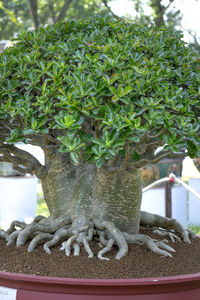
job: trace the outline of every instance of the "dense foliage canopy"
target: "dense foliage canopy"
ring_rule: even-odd
[[[34,137],[47,136],[54,144],[58,144],[60,152],[69,152],[72,160],[77,164],[81,159],[95,163],[99,167],[107,160],[111,160],[117,157],[131,157],[135,161],[145,157],[159,145],[165,145],[165,151],[177,151],[185,147],[192,158],[198,154],[200,138],[199,134],[200,106],[200,63],[198,58],[185,44],[181,39],[180,33],[150,26],[129,23],[123,20],[115,20],[109,17],[96,17],[79,20],[70,20],[53,25],[20,34],[15,45],[4,52],[0,57],[0,76],[1,80],[0,91],[0,137],[2,143],[14,143],[18,141],[29,142],[33,141]]]

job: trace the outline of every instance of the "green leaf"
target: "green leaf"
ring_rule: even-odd
[[[108,149],[108,153],[112,155],[113,156],[117,155],[116,154],[116,150],[111,148],[112,149]]]
[[[143,70],[142,70],[135,66],[133,66],[133,69],[138,73],[142,75],[144,73]]]
[[[133,89],[133,87],[129,86],[125,87],[125,88],[122,93],[122,94],[120,95],[125,96],[130,93]]]
[[[112,102],[116,102],[117,101],[121,99],[116,95],[115,94],[112,98]]]
[[[15,129],[11,130],[11,136],[7,138],[6,139],[6,140],[8,143],[12,143],[16,142],[22,138],[21,131],[18,129]]]
[[[119,99],[120,101],[126,104],[129,104],[130,103],[130,99],[127,97],[123,97]]]
[[[27,128],[23,129],[23,134],[25,135],[29,135],[34,133],[34,130],[30,128]]]
[[[125,141],[123,140],[118,140],[113,144],[113,148],[116,148],[123,149]]]
[[[123,88],[121,83],[118,87],[117,93],[119,97],[122,97],[122,94]]]
[[[197,151],[197,147],[196,146],[192,141],[188,140],[187,140],[186,144],[187,144],[188,153],[191,158],[194,158]]]
[[[109,85],[112,85],[119,77],[120,76],[116,73],[112,74],[112,75],[109,81]]]
[[[100,145],[100,146],[104,146],[104,143],[99,139],[94,138],[93,141],[94,143]]]
[[[93,146],[91,150],[92,150],[92,151],[97,157],[101,156],[101,155],[103,152],[102,148],[99,146]]]
[[[68,150],[65,145],[61,145],[58,150],[59,152],[64,153],[68,152]]]
[[[86,56],[89,61],[92,61],[93,60],[91,55],[89,54],[84,55]]]
[[[97,168],[101,168],[103,166],[104,160],[101,158],[97,160],[96,163]]]
[[[135,151],[132,156],[132,159],[135,161],[139,161],[140,159],[140,154],[139,156],[138,152]]]
[[[58,136],[57,139],[58,140],[68,148],[71,146],[71,140],[66,136]]]
[[[123,70],[122,75],[123,79],[126,80],[128,79],[128,76],[126,72],[124,71]]]
[[[74,150],[78,151],[77,150],[84,147],[85,145],[85,143],[79,143],[78,145],[74,147]]]
[[[38,122],[35,118],[32,122],[31,126],[33,130],[36,130],[38,126]]]
[[[71,151],[70,153],[70,157],[72,161],[75,165],[78,165],[79,163],[79,155],[75,152]]]
[[[39,128],[38,132],[41,133],[48,134],[49,133],[49,129],[44,127],[45,128]]]
[[[128,138],[128,140],[134,142],[135,143],[139,143],[140,139],[140,137],[136,136],[132,136]]]
[[[110,77],[108,75],[104,75],[103,78],[103,79],[109,86],[110,81]]]
[[[118,92],[116,88],[112,86],[110,87],[109,88],[113,95],[114,94],[116,96],[118,96]]]

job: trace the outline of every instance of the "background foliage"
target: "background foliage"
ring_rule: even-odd
[[[110,8],[110,0],[55,0],[57,1],[49,0],[0,0],[0,39],[10,39],[17,33],[24,29],[35,28],[41,25],[52,24],[62,19],[71,17],[75,18],[79,18],[91,16],[95,14],[105,15],[108,11],[114,15],[114,14]],[[164,25],[170,28],[176,28],[181,29],[181,23],[182,15],[179,9],[174,6],[176,0],[169,0],[165,1],[159,0],[152,0],[148,1],[138,0],[131,0],[134,4],[136,14],[134,21],[147,22],[153,21],[157,26]],[[193,33],[193,41],[192,45],[198,50],[200,51],[199,43],[197,37]],[[152,11],[152,15],[148,17],[145,13],[144,5],[151,7]]]

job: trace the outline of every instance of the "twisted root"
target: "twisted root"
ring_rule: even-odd
[[[172,257],[171,253],[170,253],[167,251],[174,252],[176,251],[173,248],[166,244],[169,241],[165,240],[161,241],[157,241],[156,239],[153,239],[146,235],[142,234],[133,234],[133,235],[123,232],[123,234],[126,239],[128,243],[130,243],[138,245],[142,245],[149,249],[153,252],[166,257]]]
[[[155,230],[153,232],[158,234],[161,236],[169,237],[172,242],[176,242],[174,241],[176,240],[180,241],[181,239],[185,242],[190,244],[191,243],[190,238],[194,239],[195,237],[195,233],[191,230],[185,229],[176,219],[164,217],[156,214],[152,214],[144,211],[141,211],[140,217],[140,225],[144,226],[144,228],[149,228]],[[180,239],[177,235],[178,233],[181,237]]]
[[[138,245],[143,245],[153,252],[163,256],[170,257],[173,255],[170,253],[176,251],[166,243],[168,243],[167,237],[173,242],[178,241],[182,238],[184,242],[190,243],[190,237],[194,239],[195,235],[192,231],[184,229],[176,220],[162,217],[157,215],[150,214],[145,212],[141,212],[141,225],[152,230],[166,239],[159,241],[143,234],[130,234],[126,232],[121,232],[112,222],[103,220],[97,217],[90,218],[85,216],[63,216],[53,220],[51,217],[47,218],[40,216],[36,217],[31,224],[27,225],[25,223],[16,221],[12,222],[8,231],[0,230],[0,238],[4,238],[7,242],[7,246],[16,243],[17,247],[24,245],[29,241],[28,252],[32,252],[39,244],[44,243],[43,248],[47,254],[51,254],[51,248],[56,244],[61,243],[62,247],[59,249],[65,251],[66,256],[69,256],[72,251],[75,256],[79,256],[82,246],[87,253],[89,258],[93,258],[94,254],[89,245],[90,241],[95,237],[99,242],[99,244],[102,249],[98,252],[97,257],[102,260],[109,260],[104,255],[112,249],[113,245],[115,245],[119,248],[115,258],[120,259],[126,255],[128,251],[128,243],[132,243]],[[178,233],[181,237],[181,238],[175,234]]]

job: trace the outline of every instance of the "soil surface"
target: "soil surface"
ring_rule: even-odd
[[[158,277],[180,275],[200,272],[200,238],[195,238],[191,244],[180,242],[173,243],[169,241],[169,245],[173,247],[176,251],[173,255],[173,258],[162,257],[141,246],[129,245],[129,251],[127,255],[120,260],[115,260],[114,257],[117,252],[117,248],[115,248],[105,255],[107,257],[111,259],[108,261],[97,259],[97,254],[100,249],[96,240],[90,243],[92,249],[95,255],[93,259],[88,259],[86,252],[82,249],[80,256],[76,257],[72,255],[70,257],[66,257],[64,251],[59,251],[60,245],[52,248],[52,254],[50,255],[46,254],[42,249],[42,244],[31,253],[26,252],[27,246],[17,248],[14,246],[6,246],[6,243],[4,239],[0,239],[0,270],[3,271],[28,274],[44,276],[52,276],[70,278],[87,278],[112,279]],[[152,237],[158,238],[157,234]],[[142,233],[147,233],[143,231]]]

